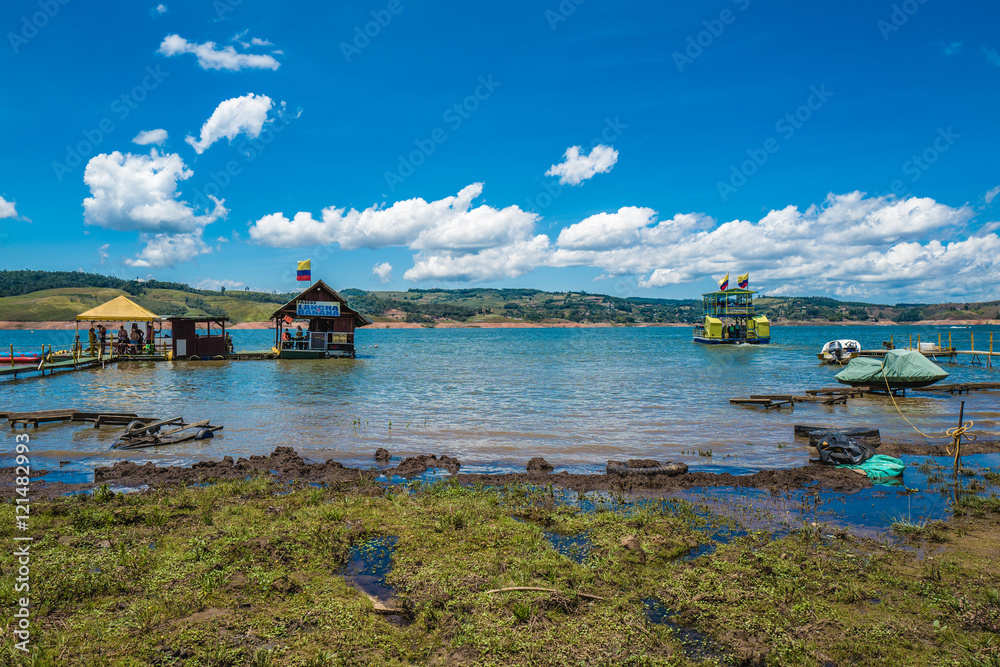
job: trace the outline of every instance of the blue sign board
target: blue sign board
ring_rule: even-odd
[[[296,315],[307,317],[340,317],[340,308],[338,302],[297,301],[296,306]]]

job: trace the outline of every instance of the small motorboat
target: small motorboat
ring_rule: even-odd
[[[19,355],[15,354],[12,358],[9,354],[5,355],[0,355],[0,365],[11,365],[12,363],[16,365],[28,365],[26,364],[37,365],[42,360],[42,356],[36,353],[34,354],[25,354]]]
[[[860,356],[861,346],[858,341],[850,339],[838,339],[826,343],[818,355],[819,360],[831,364],[843,364],[850,360]]]
[[[840,383],[856,386],[870,386],[873,390],[914,388],[927,386],[948,377],[949,373],[930,361],[918,350],[889,350],[882,360],[864,357],[857,358],[850,361],[847,367],[834,376]]]

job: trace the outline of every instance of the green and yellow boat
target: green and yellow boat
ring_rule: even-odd
[[[742,288],[733,288],[703,294],[704,321],[694,328],[694,342],[706,344],[770,344],[769,320],[764,316],[755,314],[753,303],[753,291]]]

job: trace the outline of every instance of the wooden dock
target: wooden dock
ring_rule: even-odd
[[[19,375],[28,375],[37,373],[42,376],[55,373],[80,370],[103,366],[114,361],[110,359],[101,360],[95,357],[80,357],[75,360],[71,359],[48,362],[42,360],[39,364],[0,366],[0,376],[11,376],[16,380]]]
[[[86,412],[71,408],[25,412],[16,412],[0,413],[0,419],[6,419],[12,428],[20,425],[24,427],[31,426],[36,427],[41,423],[46,423],[67,421],[86,422],[92,422],[95,428],[105,425],[126,425],[136,421],[146,423],[155,421],[151,418],[140,417],[134,413],[110,412]]]
[[[915,391],[928,392],[947,392],[953,394],[957,394],[968,393],[972,391],[993,391],[1000,390],[1000,383],[972,382],[974,383],[943,384],[925,387],[916,388]]]
[[[987,349],[976,349],[975,332],[969,331],[969,349],[960,349],[949,330],[946,340],[943,333],[939,333],[937,342],[921,340],[921,335],[917,334],[915,342],[913,335],[909,336],[908,346],[897,347],[892,336],[889,341],[883,342],[883,349],[861,350],[858,355],[865,357],[882,358],[890,349],[900,349],[915,350],[935,361],[943,359],[948,363],[956,363],[959,355],[969,357],[970,365],[981,365],[992,369],[994,357],[1000,357],[1000,351],[995,351],[993,331],[989,333],[989,343]]]

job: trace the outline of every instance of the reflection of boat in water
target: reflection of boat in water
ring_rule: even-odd
[[[858,341],[850,339],[840,339],[827,342],[818,354],[819,360],[832,364],[845,362],[860,356],[861,346]]]
[[[868,386],[875,390],[884,388],[897,389],[927,386],[946,378],[949,374],[916,350],[889,350],[882,360],[865,357],[859,357],[851,360],[845,369],[834,376],[839,382],[853,386]]]

